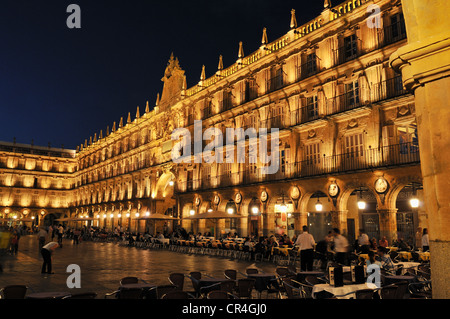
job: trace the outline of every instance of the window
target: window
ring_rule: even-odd
[[[412,124],[397,127],[397,132],[398,142],[400,145],[400,154],[418,153],[419,149],[418,141],[417,128],[417,123],[410,123]]]
[[[350,36],[344,38],[344,53],[345,61],[351,60],[357,56],[357,39],[356,34],[354,34]]]
[[[314,53],[307,55],[306,66],[306,76],[308,76],[316,73],[317,71],[317,62],[316,64],[317,58],[315,53]]]
[[[309,120],[316,119],[318,116],[318,109],[317,96],[311,96],[313,97],[308,97],[306,100],[306,112],[307,120]]]
[[[249,78],[249,79],[245,81],[245,96],[244,98],[245,102],[250,101],[258,97],[258,88],[257,84],[256,79],[252,78]]]
[[[346,106],[350,106],[353,107],[359,105],[359,86],[358,81],[354,81],[354,82],[345,85],[346,99]]]
[[[390,17],[391,32],[392,40],[395,41],[402,39],[406,37],[406,31],[404,18],[403,13],[399,13],[394,15]]]
[[[364,151],[363,134],[361,133],[345,136],[345,140],[344,147],[345,158],[356,158],[364,156]]]
[[[223,110],[228,110],[232,108],[233,107],[232,98],[233,96],[231,91],[229,90],[224,90],[223,92],[222,109]]]
[[[203,109],[203,118],[205,119],[210,117],[211,115],[212,117],[212,101],[208,100],[206,100],[205,103],[205,105]]]
[[[305,159],[307,164],[309,165],[320,164],[320,144],[318,143],[314,143],[306,145],[305,150]]]
[[[268,85],[268,91],[271,92],[280,89],[284,84],[284,75],[282,67],[273,67],[270,71],[270,79]]]
[[[187,125],[191,125],[194,124],[194,113],[192,108],[191,107],[188,111],[187,120]]]

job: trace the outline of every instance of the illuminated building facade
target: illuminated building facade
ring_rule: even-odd
[[[177,216],[185,229],[196,233],[237,231],[239,235],[286,233],[290,236],[300,233],[302,225],[309,225],[311,233],[319,240],[333,227],[337,227],[352,240],[358,237],[360,228],[376,239],[386,236],[389,242],[401,236],[413,244],[416,227],[428,227],[427,213],[422,200],[422,182],[414,98],[403,86],[402,77],[389,66],[389,57],[407,42],[401,1],[377,1],[351,0],[334,7],[326,0],[321,14],[317,18],[298,26],[295,11],[291,12],[290,31],[271,43],[268,39],[271,30],[262,30],[261,48],[248,55],[244,55],[244,43],[239,43],[236,62],[226,68],[220,56],[217,71],[211,76],[206,78],[206,66],[201,70],[199,83],[187,89],[185,74],[177,58],[171,56],[163,77],[164,87],[153,108],[138,109],[132,120],[131,114],[79,146],[74,157],[68,158],[64,171],[53,172],[51,185],[64,185],[53,191],[59,199],[60,218],[82,217],[92,219],[93,225],[111,229],[119,225],[140,231],[150,229],[144,213],[163,213]],[[206,140],[199,151],[192,147],[191,160],[186,163],[174,163],[171,152],[176,141],[171,139],[174,129],[185,128],[195,136],[195,122],[201,120],[202,137],[206,129],[215,128],[224,135],[227,128],[279,129],[277,173],[263,174],[264,163],[251,150],[260,149],[260,140],[244,139],[245,151],[240,155],[233,153],[231,163],[208,163],[204,160]],[[12,202],[5,194],[18,191],[40,197],[30,185],[8,184],[8,177],[2,177],[2,209],[22,210],[31,205],[50,213],[52,200],[42,206],[32,199],[30,204],[17,195]],[[10,156],[19,160],[32,155],[3,151],[1,169],[15,180],[25,171],[32,175],[50,175],[37,167],[30,170],[8,166]],[[210,210],[230,213],[230,217],[215,221],[207,218],[190,219],[200,215],[207,217]],[[368,7],[374,3],[381,9],[377,15]],[[226,149],[217,148],[214,153],[224,158]],[[50,157],[53,163],[61,162],[57,157]]]

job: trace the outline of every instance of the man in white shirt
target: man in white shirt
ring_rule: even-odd
[[[303,271],[313,271],[313,261],[314,253],[315,241],[312,235],[308,233],[308,229],[307,226],[303,226],[303,233],[299,235],[295,243],[295,245],[299,247],[300,251],[301,269]]]
[[[53,274],[52,269],[52,261],[51,257],[54,250],[60,245],[56,242],[50,242],[48,243],[42,247],[41,252],[42,255],[44,260],[43,263],[41,273],[44,274],[44,273]]]

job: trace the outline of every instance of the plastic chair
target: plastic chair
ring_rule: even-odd
[[[184,286],[184,280],[185,278],[184,274],[180,273],[173,273],[169,274],[169,282],[173,285],[177,286],[180,290],[183,290]]]
[[[0,290],[1,296],[2,294],[2,299],[25,299],[25,297],[28,287],[24,285],[8,285],[10,286],[6,286]]]
[[[233,292],[236,286],[236,281],[234,280],[229,280],[221,282],[219,286],[221,291],[226,291],[230,293],[234,293]]]
[[[246,273],[247,275],[254,274],[258,274],[259,272],[259,270],[255,268],[248,268],[247,270],[246,268]]]

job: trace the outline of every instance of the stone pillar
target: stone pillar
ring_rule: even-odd
[[[450,265],[449,261],[450,247],[450,198],[448,190],[448,182],[450,178],[450,171],[448,167],[448,160],[450,156],[450,106],[450,20],[448,16],[448,0],[402,0],[408,39],[408,44],[395,52],[390,59],[391,66],[402,74],[405,87],[414,92],[420,151],[420,156],[424,190],[424,199],[428,214],[433,290],[433,298],[442,299],[450,299],[450,290],[447,285],[450,280]]]
[[[239,227],[237,229],[238,233],[240,237],[247,237],[248,235],[248,226],[249,228],[248,221],[248,217],[244,217],[239,219],[238,218],[238,223]]]
[[[203,234],[206,232],[206,221],[205,219],[201,219],[199,220],[198,221],[198,228],[197,233],[199,232]]]
[[[390,245],[397,239],[397,222],[396,215],[397,209],[377,209],[377,212],[379,216],[380,236],[381,239],[385,235],[387,240]]]
[[[331,224],[333,228],[338,228],[340,231],[341,235],[343,235],[346,237],[348,236],[347,223],[347,218],[348,210],[344,210],[340,211],[330,211],[332,220]]]
[[[307,216],[307,212],[297,212],[299,213],[294,213],[294,232],[296,236],[298,236],[303,232],[302,229],[303,226],[308,226]]]

